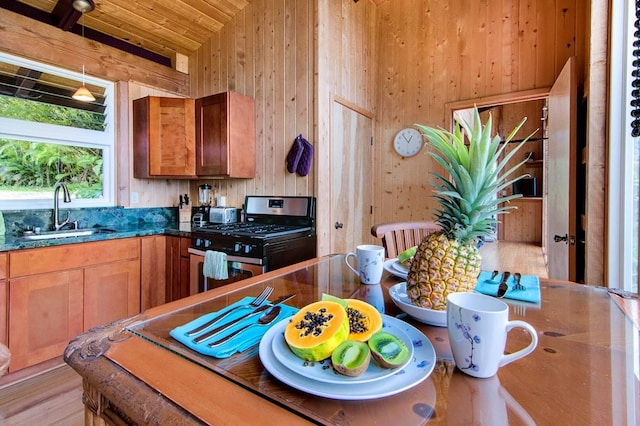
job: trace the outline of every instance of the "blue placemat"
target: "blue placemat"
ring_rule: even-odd
[[[525,290],[518,290],[514,289],[516,282],[512,273],[507,282],[508,289],[504,296],[504,298],[534,303],[540,303],[541,297],[539,280],[537,276],[526,275],[522,275],[520,282],[525,288]],[[475,289],[478,292],[492,296],[496,296],[500,284],[502,279],[502,273],[491,279],[492,272],[486,271],[481,271]]]
[[[215,347],[208,347],[209,344],[230,334],[246,325],[257,323],[260,314],[251,317],[237,323],[208,340],[197,344],[193,340],[199,335],[205,333],[209,330],[229,322],[250,312],[256,308],[252,307],[244,309],[239,309],[209,328],[194,336],[187,336],[186,332],[191,330],[208,321],[212,318],[237,306],[249,304],[254,298],[247,297],[218,311],[205,314],[190,322],[177,327],[170,331],[170,336],[186,346],[202,354],[218,358],[226,358],[237,352],[241,352],[257,344],[269,328],[284,319],[296,313],[299,309],[281,304],[281,312],[275,320],[268,325],[251,327],[247,329],[223,344]],[[262,304],[270,303],[267,301]]]

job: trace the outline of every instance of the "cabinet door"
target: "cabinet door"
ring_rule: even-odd
[[[100,325],[107,324],[115,320],[134,315],[140,312],[140,260],[130,260],[132,261],[118,262],[92,267],[85,269],[84,290],[84,330]]]
[[[169,302],[189,296],[189,287],[190,269],[188,248],[190,244],[190,238],[171,237],[167,237],[166,280],[166,301]]]
[[[226,92],[197,99],[195,103],[196,117],[196,175],[201,176],[225,176],[243,178],[255,178],[255,104],[252,98],[233,92]]]
[[[133,101],[134,177],[139,178],[165,177],[170,178],[195,178],[195,156],[194,101],[190,99],[157,97],[149,96]]]
[[[9,371],[13,371],[51,359],[61,355],[71,339],[83,331],[83,270],[69,270],[15,279],[11,280],[9,286],[9,345],[12,355]]]
[[[166,292],[167,278],[166,266],[167,239],[172,237],[158,236],[150,236],[141,238],[141,311],[166,303],[167,296]]]

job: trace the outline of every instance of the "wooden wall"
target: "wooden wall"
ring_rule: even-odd
[[[256,102],[256,141],[257,163],[255,179],[234,179],[194,181],[191,186],[192,196],[197,193],[197,185],[204,182],[210,183],[218,195],[226,196],[228,205],[241,207],[245,195],[312,195],[317,171],[315,165],[305,178],[287,172],[285,158],[297,135],[301,134],[315,145],[314,84],[315,47],[314,42],[314,2],[304,0],[294,1],[282,1],[254,0],[217,34],[202,46],[189,60],[191,80],[191,96],[195,98],[231,90],[253,97]]]
[[[151,180],[133,179],[133,166],[128,159],[132,158],[130,120],[131,100],[148,95],[177,96],[189,96],[188,75],[89,40],[84,40],[79,36],[2,9],[0,16],[0,50],[11,54],[68,69],[77,71],[82,69],[82,56],[76,52],[84,51],[86,73],[98,77],[117,83],[116,94],[118,125],[116,140],[117,150],[116,166],[117,170],[116,197],[118,205],[136,207],[167,207],[177,204],[178,194],[186,192],[188,185],[183,181]],[[139,200],[138,204],[130,204],[130,192],[137,192]]]
[[[392,151],[392,138],[400,129],[415,123],[445,127],[444,104],[451,102],[551,86],[568,58],[576,55],[580,76],[584,74],[585,41],[584,36],[584,3],[577,0],[535,0],[527,1],[495,0],[483,1],[451,0],[446,2],[435,0],[395,0],[383,2],[378,8],[378,59],[377,134],[378,144],[376,222],[431,219],[434,207],[429,174],[434,168],[425,148],[415,157],[403,159]]]

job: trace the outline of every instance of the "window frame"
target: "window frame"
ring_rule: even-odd
[[[71,203],[65,204],[65,208],[100,207],[110,207],[115,205],[115,158],[116,148],[115,87],[116,83],[84,74],[84,82],[104,88],[105,104],[105,127],[104,131],[91,130],[59,125],[20,120],[0,117],[0,138],[93,148],[101,149],[103,153],[103,197],[92,199],[79,199],[73,198]],[[67,78],[76,79],[79,86],[83,80],[82,73],[75,72],[8,54],[0,51],[0,60]],[[53,191],[50,198],[39,199],[2,200],[2,210],[32,210],[52,207]]]
[[[609,174],[608,195],[608,203],[607,286],[613,288],[619,288],[629,291],[637,291],[637,261],[632,254],[638,242],[637,223],[634,223],[634,212],[640,207],[633,202],[634,195],[638,189],[634,184],[634,178],[639,171],[634,169],[634,145],[638,143],[638,138],[631,137],[631,102],[632,64],[633,22],[635,18],[635,1],[621,0],[612,0],[611,15],[611,33],[609,94],[608,139],[609,152],[608,165]]]

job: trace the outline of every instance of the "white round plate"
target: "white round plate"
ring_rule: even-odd
[[[393,259],[390,259],[384,262],[383,266],[386,271],[399,278],[403,279],[407,279],[408,270],[398,263],[397,257]]]
[[[273,339],[277,336],[283,339],[283,328],[277,325],[270,328],[261,340],[259,348],[260,359],[266,370],[280,381],[294,388],[317,396],[341,400],[369,400],[394,395],[417,385],[424,381],[433,371],[436,361],[435,349],[429,339],[417,329],[411,325],[393,317],[385,316],[383,321],[391,323],[401,329],[411,339],[414,349],[414,355],[406,367],[385,379],[372,382],[356,384],[339,384],[322,382],[303,376],[304,370],[297,373],[282,365],[275,356],[273,352]]]
[[[396,306],[404,312],[417,320],[426,324],[443,327],[447,327],[447,321],[446,310],[434,310],[420,307],[415,305],[410,301],[406,292],[406,281],[392,286],[389,290],[389,294]]]
[[[396,262],[392,263],[391,267],[400,273],[404,274],[408,274],[410,269],[401,263],[396,259]]]
[[[294,372],[302,375],[308,378],[322,382],[338,384],[347,384],[366,383],[380,380],[397,373],[409,363],[413,356],[414,349],[411,339],[401,330],[403,329],[385,318],[384,319],[383,330],[395,335],[402,340],[410,351],[410,355],[405,363],[398,367],[392,369],[382,368],[372,359],[368,368],[363,374],[357,377],[349,377],[338,373],[332,368],[330,358],[319,362],[311,362],[303,360],[291,352],[283,336],[284,331],[288,322],[282,321],[273,327],[281,329],[281,333],[276,333],[272,341],[272,347],[273,353],[276,358],[281,364]]]

